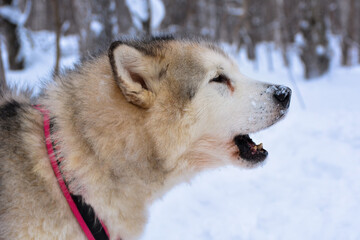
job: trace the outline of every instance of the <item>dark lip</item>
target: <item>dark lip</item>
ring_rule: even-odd
[[[252,147],[256,145],[253,141],[249,136],[248,134],[244,135],[238,135],[234,138],[234,142],[238,148],[239,150],[239,154],[242,159],[251,163],[258,163],[264,161],[268,155],[268,152],[264,149],[253,151]]]

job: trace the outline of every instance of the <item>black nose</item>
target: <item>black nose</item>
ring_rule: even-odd
[[[291,89],[287,87],[278,85],[279,86],[274,86],[274,97],[284,108],[288,108],[290,104],[291,94]]]

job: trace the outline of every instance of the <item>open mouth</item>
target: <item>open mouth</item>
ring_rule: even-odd
[[[256,145],[253,141],[249,136],[250,135],[239,135],[234,138],[234,141],[239,150],[240,157],[245,160],[250,162],[257,163],[263,161],[267,157],[268,153],[263,147],[262,142],[258,145]]]

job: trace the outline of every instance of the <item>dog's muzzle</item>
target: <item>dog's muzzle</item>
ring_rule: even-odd
[[[249,136],[250,135],[239,135],[234,138],[234,141],[239,150],[239,154],[242,159],[247,161],[249,162],[256,163],[261,162],[265,160],[268,154],[268,153],[263,147],[262,143],[258,145],[256,145],[253,141]]]
[[[261,162],[265,160],[268,154],[268,152],[264,149],[262,144],[257,144],[250,138],[248,134],[244,135],[237,135],[234,139],[234,144],[238,147],[239,151],[239,156],[244,160],[254,164]],[[271,94],[278,111],[278,115],[273,123],[277,122],[280,119],[285,115],[290,105],[291,96],[292,92],[291,89],[285,86],[277,85],[269,85],[266,91],[271,99]]]

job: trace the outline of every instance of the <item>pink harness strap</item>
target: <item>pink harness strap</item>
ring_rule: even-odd
[[[77,206],[72,198],[70,193],[66,185],[63,177],[60,171],[55,155],[53,148],[53,144],[51,138],[50,123],[50,119],[48,110],[41,108],[38,104],[33,107],[38,110],[42,113],[43,117],[45,140],[47,151],[53,170],[63,194],[68,203],[69,206],[87,238],[90,240],[96,240],[90,230],[79,211]],[[105,225],[100,221],[101,224],[109,240],[109,234]]]

